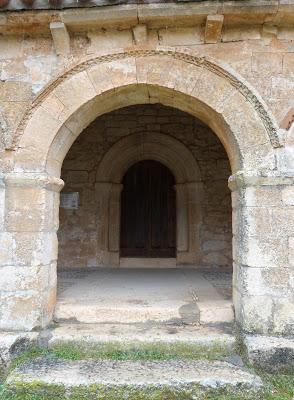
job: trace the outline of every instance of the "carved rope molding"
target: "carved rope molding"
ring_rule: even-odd
[[[167,56],[195,65],[199,67],[204,67],[217,75],[225,79],[243,95],[253,106],[263,123],[267,132],[271,143],[274,148],[282,147],[277,131],[277,129],[263,102],[248,85],[242,82],[241,79],[232,72],[204,56],[198,56],[190,53],[190,51],[178,51],[175,49],[138,49],[136,50],[123,51],[116,53],[99,56],[86,60],[72,67],[60,75],[52,82],[48,84],[33,102],[30,108],[24,115],[17,128],[12,144],[12,148],[15,148],[26,126],[34,111],[53,90],[57,86],[68,78],[74,75],[100,63],[114,61],[134,57]]]

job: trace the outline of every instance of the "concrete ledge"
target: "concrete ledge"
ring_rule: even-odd
[[[246,336],[244,340],[245,348],[246,346],[249,361],[255,366],[270,372],[282,372],[293,371],[294,365],[294,338],[273,337],[261,336]]]

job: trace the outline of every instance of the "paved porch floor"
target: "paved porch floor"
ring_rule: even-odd
[[[231,295],[231,274],[217,270],[196,270],[183,268],[169,269],[122,269],[108,268],[108,269],[60,271],[58,275],[58,297],[55,315],[55,320],[60,322],[97,324],[102,323],[128,324],[149,322],[182,325],[203,325],[207,324],[212,325],[232,322],[234,318]]]

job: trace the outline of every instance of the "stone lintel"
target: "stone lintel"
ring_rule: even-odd
[[[230,176],[228,181],[228,185],[231,191],[236,191],[243,188],[255,186],[290,186],[294,185],[294,176],[285,176],[272,174],[266,175],[258,175],[257,173],[253,173],[242,171],[240,171]]]
[[[70,40],[69,33],[68,33],[66,25],[62,22],[51,22],[50,24],[50,28],[56,53],[58,55],[67,56],[70,52]]]
[[[205,34],[205,40],[204,38],[205,43],[216,43],[220,41],[221,37],[222,29],[224,20],[224,16],[220,14],[215,14],[217,15],[208,15],[206,19]]]
[[[52,191],[59,192],[63,188],[64,184],[63,180],[59,178],[53,177],[46,174],[40,173],[9,173],[4,176],[4,182],[7,187],[42,188]]]

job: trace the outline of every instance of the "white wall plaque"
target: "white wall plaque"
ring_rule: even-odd
[[[70,193],[61,193],[60,198],[60,207],[67,209],[78,209],[79,197],[79,193],[77,192],[72,192]]]

